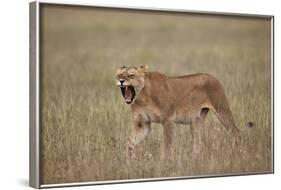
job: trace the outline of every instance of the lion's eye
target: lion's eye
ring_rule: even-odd
[[[131,74],[127,76],[130,78],[134,78],[135,75]]]

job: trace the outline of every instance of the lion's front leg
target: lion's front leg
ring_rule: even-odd
[[[169,160],[173,158],[173,133],[174,123],[170,121],[166,121],[162,123],[163,127],[164,137],[164,150],[162,152],[162,158],[168,159]]]
[[[138,116],[134,118],[134,126],[131,132],[128,142],[128,155],[130,159],[134,159],[136,157],[135,152],[136,146],[145,139],[145,138],[149,133],[151,129],[151,125],[150,122],[144,120],[141,116]]]

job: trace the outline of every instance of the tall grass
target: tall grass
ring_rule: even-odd
[[[270,20],[261,18],[252,18],[173,14],[121,11],[44,5],[42,11],[41,68],[42,72],[41,79],[42,88],[41,103],[42,107],[41,118],[42,167],[41,178],[44,184],[70,182],[147,178],[173,176],[184,176],[263,172],[272,171],[271,134],[271,119]],[[157,124],[152,124],[152,132],[145,141],[137,147],[137,160],[128,160],[126,156],[127,139],[132,126],[132,121],[130,107],[124,103],[120,91],[115,85],[115,69],[120,66],[137,66],[148,64],[151,70],[158,71],[173,76],[202,72],[209,73],[217,77],[223,84],[236,122],[242,134],[242,143],[234,150],[222,126],[212,113],[208,114],[204,135],[206,140],[202,155],[193,155],[191,151],[193,139],[188,125],[176,125],[174,137],[174,157],[172,161],[160,160],[160,154],[163,143],[163,128]],[[250,129],[245,127],[246,121],[253,121],[256,126]]]

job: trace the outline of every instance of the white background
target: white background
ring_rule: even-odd
[[[1,1],[0,10],[0,27],[0,45],[1,49],[0,54],[1,59],[0,66],[0,124],[0,189],[28,189],[28,143],[29,93],[29,68],[28,64],[29,56],[29,41],[28,18],[29,14],[28,5],[28,1],[20,0],[7,0]],[[277,188],[281,185],[280,164],[280,131],[281,117],[279,117],[280,109],[280,100],[281,92],[278,86],[281,81],[280,68],[280,40],[279,35],[281,31],[279,21],[281,17],[281,12],[278,0],[191,0],[165,0],[140,0],[136,1],[124,0],[96,0],[67,1],[70,2],[86,2],[106,5],[129,6],[151,7],[164,8],[177,8],[191,10],[243,13],[262,14],[266,14],[275,15],[275,98],[275,174],[235,177],[231,177],[200,179],[173,181],[126,184],[78,187],[72,189],[101,189],[105,190],[112,189],[178,189],[236,189],[266,189]]]

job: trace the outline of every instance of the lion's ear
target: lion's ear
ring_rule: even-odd
[[[145,72],[148,70],[148,65],[146,64],[141,66],[137,69],[140,71]]]

